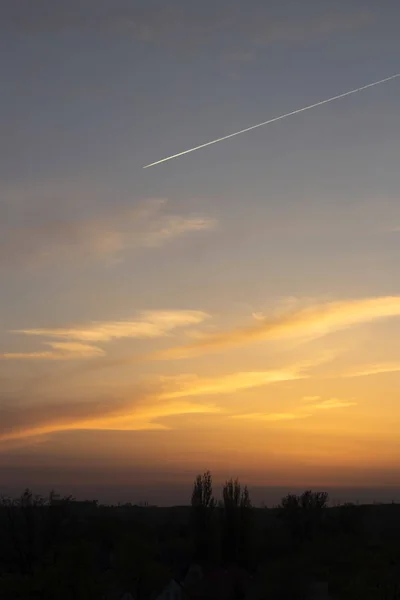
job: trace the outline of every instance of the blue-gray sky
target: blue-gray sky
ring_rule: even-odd
[[[0,468],[17,473],[19,460],[31,461],[33,469],[63,465],[68,483],[77,464],[76,441],[90,469],[100,460],[90,448],[94,435],[113,460],[127,465],[139,446],[157,482],[160,455],[166,458],[165,471],[180,482],[183,473],[213,466],[221,472],[235,469],[227,442],[234,430],[250,448],[236,467],[256,485],[266,485],[261,464],[264,451],[275,457],[272,472],[284,472],[284,483],[300,484],[318,480],[323,455],[333,470],[321,483],[339,485],[348,481],[335,475],[346,459],[339,446],[354,457],[346,468],[369,463],[372,441],[382,449],[360,485],[376,485],[380,468],[398,485],[399,448],[395,435],[400,413],[391,414],[399,381],[399,305],[398,264],[400,245],[399,169],[400,143],[400,78],[144,171],[141,167],[164,157],[399,72],[399,2],[260,1],[178,2],[0,0],[0,379],[1,385]],[[299,467],[289,447],[294,435],[310,445]],[[247,440],[258,435],[269,438],[261,446]],[[209,435],[205,449],[199,447],[204,431]],[[308,413],[303,405],[312,396],[314,404]],[[125,449],[120,444],[122,430],[129,440]]]

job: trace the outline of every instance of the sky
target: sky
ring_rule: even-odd
[[[292,490],[322,489],[343,500],[400,498],[400,289],[398,281],[400,242],[399,168],[400,142],[400,78],[144,170],[143,165],[400,72],[399,2],[305,0],[190,2],[107,0],[0,0],[0,482],[6,493],[30,487],[41,493],[53,488],[106,501],[147,500],[157,504],[188,503],[194,476],[210,468],[217,488],[226,478],[238,476],[266,504]]]

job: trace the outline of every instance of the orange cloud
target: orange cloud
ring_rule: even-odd
[[[230,394],[242,390],[275,383],[300,379],[307,377],[305,370],[312,365],[311,361],[304,361],[295,365],[280,369],[266,371],[240,372],[212,378],[202,378],[195,375],[185,375],[162,377],[157,382],[140,389],[121,393],[121,397],[107,398],[104,387],[101,388],[103,398],[76,402],[66,401],[14,404],[0,410],[0,440],[18,439],[28,436],[36,436],[56,432],[80,429],[113,430],[135,430],[168,429],[167,425],[158,422],[162,418],[187,414],[225,414],[224,410],[215,404],[189,402],[187,397]],[[264,417],[270,421],[285,417]],[[294,418],[303,418],[305,414],[299,414]]]
[[[298,338],[306,340],[323,336],[335,331],[382,319],[400,316],[400,296],[390,296],[388,297],[375,297],[363,299],[329,302],[286,313],[272,318],[262,318],[258,315],[255,323],[250,325],[207,336],[201,339],[179,347],[175,347],[152,354],[149,358],[156,360],[173,360],[194,357],[227,348],[245,345],[256,341]]]
[[[159,430],[171,429],[166,424],[157,423],[159,419],[178,415],[193,414],[208,414],[219,413],[222,409],[212,404],[194,403],[183,401],[175,401],[169,402],[161,401],[161,397],[151,397],[143,395],[134,401],[123,399],[113,399],[111,402],[103,399],[97,400],[87,400],[80,402],[44,403],[32,405],[22,405],[1,410],[0,442],[39,436],[59,432],[77,430],[105,430],[126,431]]]

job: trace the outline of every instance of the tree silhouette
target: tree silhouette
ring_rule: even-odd
[[[41,547],[43,540],[43,524],[42,520],[43,514],[39,509],[44,507],[46,503],[45,499],[38,495],[33,495],[32,491],[27,488],[19,497],[14,499],[1,496],[0,505],[6,510],[8,527],[8,536],[10,543],[14,550],[15,556],[19,571],[23,574],[31,572],[35,560],[39,557],[43,550]]]
[[[223,487],[223,500],[222,504],[223,508],[223,556],[227,562],[240,563],[245,563],[249,556],[249,550],[251,534],[251,510],[252,506],[249,493],[247,486],[242,489],[238,478],[226,481]]]
[[[216,502],[213,496],[212,483],[212,476],[210,471],[207,471],[202,474],[197,475],[193,487],[191,500],[192,512],[192,523],[195,552],[195,559],[201,561],[210,559],[215,555],[217,550],[216,546],[215,515]]]
[[[278,506],[279,512],[279,516],[285,521],[288,526],[293,539],[298,542],[302,542],[305,539],[312,539],[322,524],[323,518],[328,501],[328,494],[325,492],[314,492],[311,490],[306,490],[299,496],[293,494],[289,494],[283,498]]]
[[[212,476],[210,471],[206,471],[203,475],[199,474],[196,478],[194,483],[191,501],[192,507],[214,508],[216,504],[213,496],[212,483]]]
[[[320,510],[326,508],[328,500],[328,493],[324,492],[313,492],[310,490],[305,490],[300,497],[300,503],[302,508],[314,510]]]

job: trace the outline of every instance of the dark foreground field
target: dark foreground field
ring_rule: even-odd
[[[206,488],[211,482],[202,476],[195,481],[192,506],[164,508],[145,506],[102,506],[95,502],[78,502],[52,494],[47,499],[36,498],[28,491],[16,500],[3,498],[0,510],[0,598],[7,600],[119,599],[129,591],[135,600],[153,600],[161,594],[164,600],[179,600],[183,598],[247,599],[311,598],[310,584],[323,581],[329,588],[329,598],[363,600],[400,600],[400,504],[328,506],[326,496],[308,491],[301,496],[285,497],[278,508],[253,508],[246,488],[241,490],[239,482],[227,482],[222,499],[217,503]],[[187,573],[189,565],[199,565],[201,575],[190,584]]]

